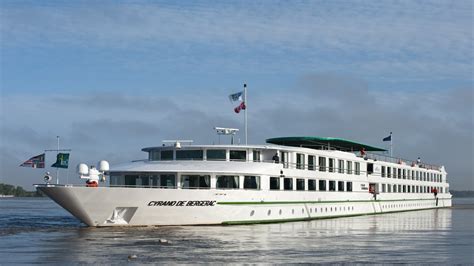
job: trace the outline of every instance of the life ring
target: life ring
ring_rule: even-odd
[[[86,187],[98,187],[98,183],[96,181],[92,181],[88,180],[86,183]]]

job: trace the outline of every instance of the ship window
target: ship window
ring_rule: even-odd
[[[397,186],[395,183],[393,186],[393,192],[396,193],[397,191]]]
[[[149,179],[149,175],[143,175],[142,173],[138,179],[137,185],[147,187],[150,185]]]
[[[305,190],[305,180],[303,179],[296,179],[296,190]]]
[[[352,190],[352,182],[346,182],[346,191],[351,192]]]
[[[207,160],[221,160],[225,161],[226,159],[226,150],[206,150]]]
[[[270,177],[270,190],[280,190],[280,178],[278,177]]]
[[[373,174],[374,170],[374,165],[372,163],[368,163],[367,166],[367,174]]]
[[[329,172],[334,172],[334,160],[333,158],[329,158]]]
[[[382,166],[381,169],[381,177],[385,177],[385,170],[386,170],[385,166]]]
[[[283,167],[286,168],[288,168],[289,164],[288,156],[288,152],[281,152],[281,162],[283,163]]]
[[[397,175],[398,179],[401,179],[402,178],[401,169],[399,168],[397,169],[398,171]]]
[[[261,151],[257,150],[253,150],[253,161],[256,162],[260,162],[261,160]]]
[[[230,160],[241,160],[245,161],[246,159],[246,151],[236,150],[231,150],[230,153]]]
[[[160,176],[160,185],[161,187],[174,188],[176,187],[176,180],[175,175],[171,174],[163,174],[161,175]]]
[[[360,163],[359,162],[355,162],[355,173],[356,175],[360,175]]]
[[[292,178],[284,178],[284,190],[293,190],[293,182]]]
[[[402,192],[402,188],[401,185],[398,185],[398,191],[397,189],[398,193],[400,193]]]
[[[406,169],[403,169],[403,179],[406,179]]]
[[[121,186],[125,185],[125,181],[124,176],[120,175],[112,174],[110,176],[110,185],[113,186]]]
[[[203,158],[203,151],[201,150],[177,150],[176,153],[176,160],[202,160]]]
[[[387,192],[390,193],[391,193],[391,184],[387,184]]]
[[[344,191],[344,181],[338,181],[338,191]]]
[[[387,167],[387,177],[390,178],[391,176],[391,167]]]
[[[308,170],[316,170],[315,165],[315,156],[311,155],[308,155]]]
[[[149,159],[152,160],[159,160],[159,158],[160,152],[158,151],[153,151],[149,152]]]
[[[182,188],[196,189],[205,188],[210,188],[210,175],[183,175],[181,176],[182,184]]]
[[[309,179],[308,182],[308,190],[315,191],[316,189],[316,180],[312,179]]]
[[[299,169],[303,169],[305,168],[304,165],[305,164],[304,159],[304,154],[297,153],[296,156],[296,168]]]
[[[329,181],[329,191],[336,191],[336,182],[334,181]]]
[[[382,184],[382,193],[385,193],[386,191],[386,184]]]
[[[125,186],[136,186],[137,184],[138,175],[125,175]]]
[[[239,187],[239,176],[217,176],[217,179],[216,188],[231,189],[238,189]]]
[[[344,173],[344,160],[338,160],[338,172],[340,173]]]
[[[319,157],[319,171],[326,171],[326,158],[324,157]]]
[[[319,190],[322,191],[326,191],[326,180],[319,180]]]
[[[150,178],[150,183],[151,187],[157,187],[161,186],[159,184],[159,176],[155,175],[152,175]]]
[[[260,189],[260,176],[245,176],[244,179],[244,189]]]
[[[346,170],[347,168],[347,174],[352,174],[352,162],[351,161],[347,161],[347,165]]]
[[[409,184],[407,187],[407,192],[410,193],[411,193],[411,187]]]
[[[162,150],[161,153],[161,160],[173,160],[173,150]]]
[[[403,185],[403,193],[404,193],[408,192],[406,190],[406,185]]]

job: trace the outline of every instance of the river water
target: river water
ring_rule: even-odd
[[[134,263],[313,263],[403,263],[446,264],[474,264],[474,198],[455,199],[453,208],[310,221],[273,224],[230,226],[144,227],[120,228],[89,228],[85,226],[49,199],[39,198],[0,199],[0,264],[35,263],[88,263],[101,264]]]

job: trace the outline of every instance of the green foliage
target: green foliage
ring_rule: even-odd
[[[12,195],[16,197],[39,197],[44,196],[41,192],[37,191],[27,191],[22,188],[23,187],[10,185],[8,184],[0,183],[0,195]]]

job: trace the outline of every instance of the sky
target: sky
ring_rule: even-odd
[[[48,149],[56,149],[56,136],[60,136],[61,148],[72,148],[69,170],[61,170],[61,182],[79,183],[74,166],[80,162],[91,164],[106,158],[112,165],[146,157],[141,147],[160,146],[165,139],[192,139],[197,144],[209,144],[218,142],[213,126],[243,128],[243,114],[235,114],[227,95],[242,90],[244,83],[248,84],[248,103],[249,144],[263,144],[267,138],[286,136],[316,136],[339,137],[387,148],[382,139],[393,131],[394,156],[415,160],[419,156],[425,162],[446,166],[451,189],[474,190],[474,121],[474,92],[473,1],[449,1],[249,1],[41,1],[1,0],[0,5],[0,182],[23,186],[26,190],[33,190],[32,184],[41,183],[44,172],[55,170],[18,167],[23,161]],[[54,164],[56,154],[47,152],[46,165]],[[237,138],[244,141],[241,133]]]

